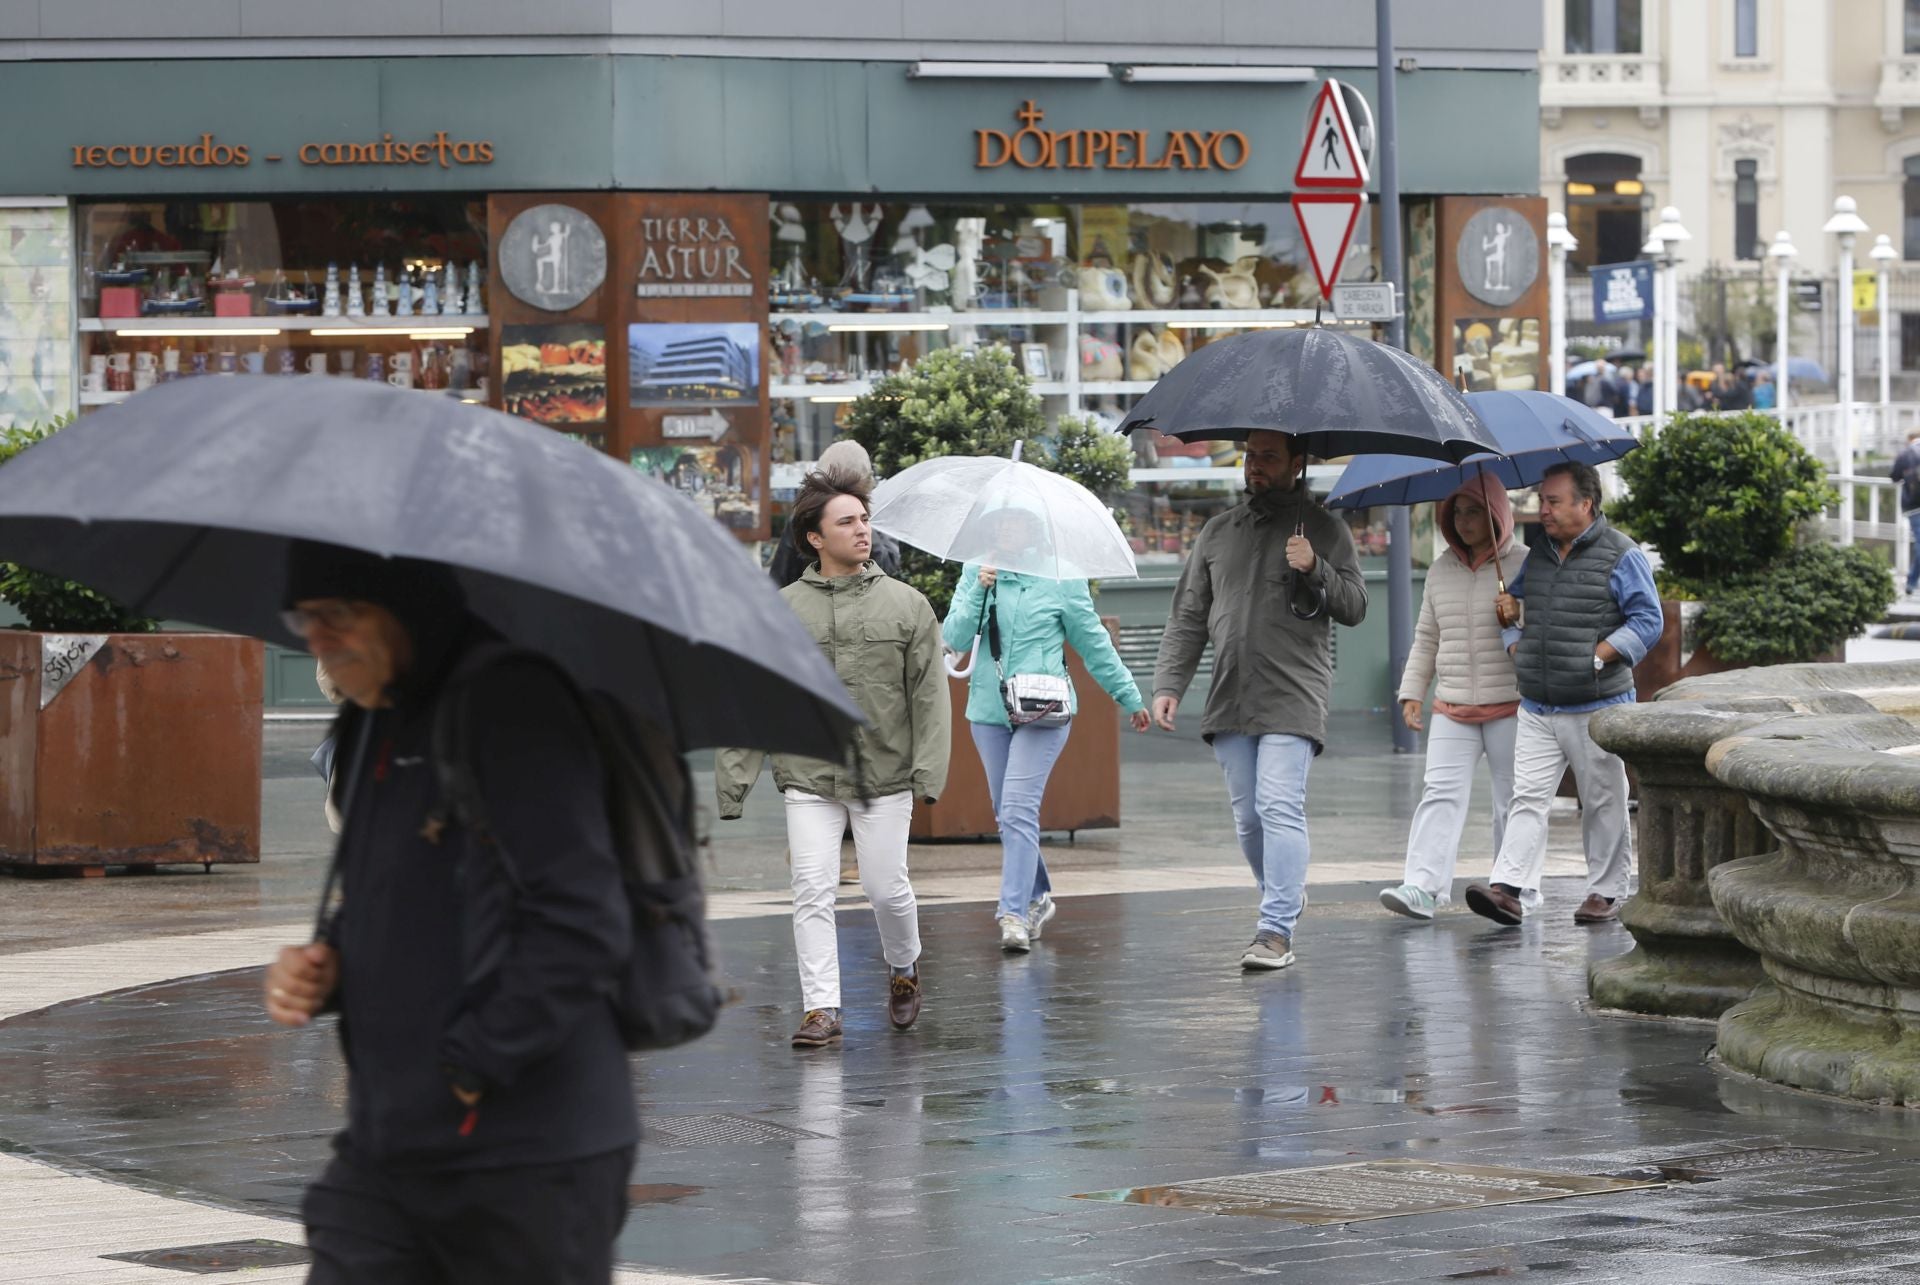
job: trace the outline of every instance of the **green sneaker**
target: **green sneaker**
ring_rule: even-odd
[[[1431,921],[1434,917],[1437,903],[1433,896],[1417,885],[1404,884],[1397,887],[1382,890],[1379,896],[1380,903],[1390,911],[1416,920]]]

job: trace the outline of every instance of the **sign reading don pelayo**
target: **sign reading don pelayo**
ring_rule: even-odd
[[[1593,319],[1597,324],[1649,319],[1653,317],[1652,290],[1652,265],[1650,261],[1636,261],[1618,264],[1596,266],[1590,270],[1593,300]]]

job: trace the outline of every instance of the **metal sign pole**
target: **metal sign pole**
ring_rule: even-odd
[[[1377,169],[1380,185],[1381,262],[1384,279],[1394,286],[1397,298],[1405,299],[1400,219],[1401,209],[1398,183],[1396,65],[1390,0],[1376,0],[1377,112]],[[1413,624],[1410,510],[1404,506],[1389,507],[1388,625],[1391,679],[1396,697],[1412,645]],[[1415,752],[1419,738],[1397,714],[1399,703],[1395,698],[1390,722],[1395,752]],[[1388,343],[1405,349],[1405,321],[1401,307],[1388,325]]]

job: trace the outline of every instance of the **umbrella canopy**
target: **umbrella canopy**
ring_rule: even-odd
[[[1326,458],[1359,453],[1391,452],[1452,461],[1496,447],[1454,388],[1438,372],[1399,349],[1323,328],[1260,329],[1205,345],[1166,374],[1136,404],[1121,425],[1121,432],[1145,427],[1185,440],[1242,440],[1250,430],[1277,430],[1301,436],[1305,452]]]
[[[1466,400],[1501,445],[1500,453],[1472,456],[1458,465],[1442,466],[1431,460],[1405,456],[1367,456],[1350,463],[1326,500],[1330,508],[1362,508],[1380,505],[1405,505],[1444,499],[1480,471],[1497,476],[1510,491],[1536,485],[1553,463],[1576,462],[1597,465],[1620,457],[1640,444],[1631,431],[1577,401],[1550,393],[1501,391],[1469,394]]]
[[[553,655],[589,689],[604,689],[676,734],[682,748],[734,744],[837,758],[860,713],[808,634],[732,537],[672,490],[560,434],[483,408],[360,380],[238,376],[171,382],[80,420],[0,466],[0,556],[88,584],[138,611],[301,645],[281,624],[288,542],[299,538],[443,563],[456,571],[473,611],[513,642]]]
[[[873,494],[872,521],[875,528],[945,560],[989,564],[997,568],[1056,580],[1134,577],[1138,574],[1130,547],[1108,509],[1093,493],[1071,479],[1012,458],[942,457],[922,461],[881,483]]]
[[[1614,364],[1636,364],[1642,362],[1646,359],[1646,353],[1640,350],[1624,349],[1611,352],[1606,355],[1608,361]]]

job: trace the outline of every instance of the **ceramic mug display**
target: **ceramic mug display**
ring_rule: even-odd
[[[386,382],[393,387],[405,389],[410,389],[414,387],[414,373],[408,369],[395,369],[386,376]]]
[[[154,372],[157,368],[157,354],[150,351],[141,351],[133,355],[133,369],[137,372]]]
[[[346,376],[354,375],[358,353],[353,350],[345,350],[338,354],[339,374]]]
[[[180,349],[173,347],[168,347],[161,355],[163,371],[176,372],[180,369]]]
[[[98,354],[89,356],[89,373],[104,376],[108,368],[108,359],[106,354]]]
[[[97,394],[105,391],[106,377],[104,370],[100,371],[90,370],[82,375],[82,393]]]
[[[325,353],[315,353],[309,355],[306,362],[307,373],[318,375],[324,375],[328,373],[328,359]]]
[[[158,381],[158,372],[152,369],[136,370],[133,377],[133,389],[137,392],[152,388]]]
[[[247,374],[264,374],[266,366],[266,354],[264,350],[254,350],[243,355],[244,367]]]
[[[114,353],[109,355],[108,364],[110,369],[116,372],[125,373],[131,370],[131,353]]]

